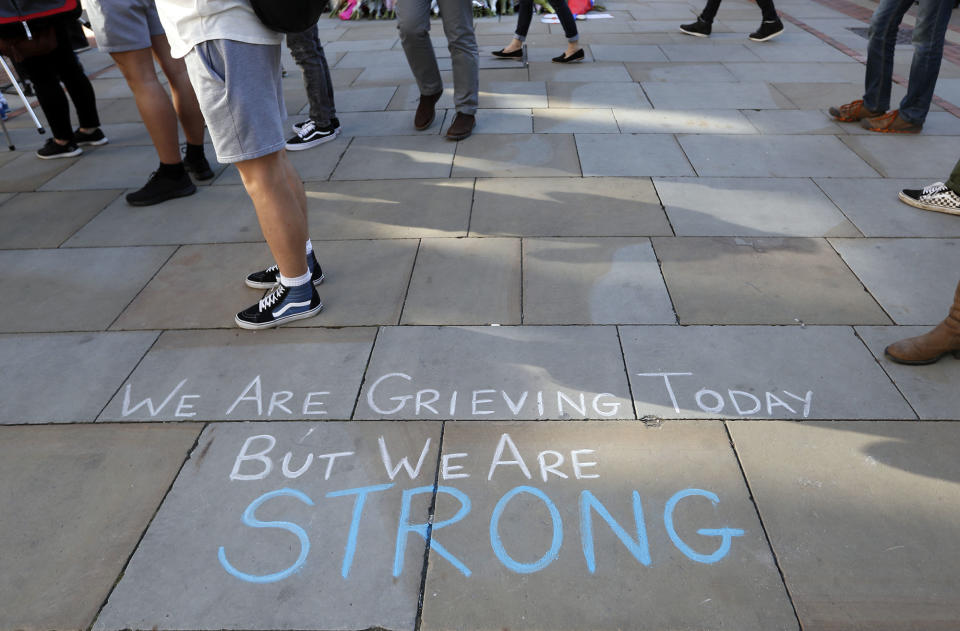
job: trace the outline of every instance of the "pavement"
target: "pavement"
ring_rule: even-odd
[[[781,0],[787,32],[767,44],[747,41],[760,12],[745,0],[725,0],[710,40],[685,36],[676,29],[700,10],[698,1],[607,1],[612,19],[580,22],[588,63],[566,68],[548,62],[565,45],[559,26],[533,21],[527,66],[488,55],[508,41],[514,17],[477,19],[482,88],[476,135],[456,144],[441,137],[452,113],[444,109],[426,133],[412,129],[417,94],[392,22],[320,20],[344,133],[334,143],[291,155],[309,191],[311,237],[327,276],[320,316],[264,333],[236,330],[232,315],[260,297],[241,281],[271,260],[235,168],[224,166],[194,196],[147,208],[127,207],[122,194],[143,184],[157,160],[127,88],[108,56],[94,49],[80,56],[93,79],[109,144],[68,160],[40,161],[32,155],[42,141],[22,114],[9,122],[18,151],[0,153],[0,363],[0,630],[313,630],[957,630],[960,612],[960,360],[907,368],[884,359],[885,344],[930,328],[946,315],[960,270],[960,217],[917,210],[898,202],[896,192],[944,179],[960,154],[960,14],[955,12],[934,106],[921,136],[887,136],[831,121],[825,109],[861,96],[867,0]],[[307,106],[297,69],[288,56],[285,96],[292,123]],[[449,85],[449,54],[437,23],[434,42]],[[912,48],[898,46],[896,74],[906,76]]]

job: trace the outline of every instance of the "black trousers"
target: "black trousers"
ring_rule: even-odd
[[[763,21],[773,21],[778,19],[773,0],[757,0],[757,3],[761,10],[762,14]],[[706,5],[700,16],[705,22],[712,23],[716,15],[721,2],[721,0],[708,0]]]
[[[23,64],[34,86],[35,93],[54,137],[60,140],[71,140],[73,136],[73,129],[71,125],[69,104],[61,84],[65,87],[76,109],[80,128],[95,128],[100,126],[94,90],[72,46],[66,29],[61,26],[56,26],[57,48],[50,53],[24,59]]]

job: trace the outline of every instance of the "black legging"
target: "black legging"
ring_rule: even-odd
[[[778,19],[773,0],[757,0],[757,3],[761,10],[762,14],[763,21],[774,21]],[[706,5],[700,16],[705,22],[712,23],[717,13],[721,0],[708,0]]]
[[[575,20],[565,0],[547,0],[558,16],[566,37],[571,42],[577,41],[579,37]],[[515,37],[520,41],[524,41],[528,32],[533,13],[533,0],[519,0],[517,11],[518,19]]]
[[[76,107],[80,128],[96,128],[100,126],[94,90],[81,64],[72,48],[67,31],[61,26],[55,27],[57,39],[57,48],[50,53],[24,59],[23,64],[34,86],[35,93],[55,139],[72,140],[74,131],[71,125],[69,104],[61,86],[62,82]]]

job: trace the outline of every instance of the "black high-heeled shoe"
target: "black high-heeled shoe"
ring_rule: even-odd
[[[502,49],[498,51],[492,51],[492,55],[499,58],[521,58],[523,53],[522,47],[514,51],[506,52]]]
[[[553,58],[552,61],[556,63],[567,63],[584,60],[585,54],[583,47],[570,56],[566,56],[565,53]]]

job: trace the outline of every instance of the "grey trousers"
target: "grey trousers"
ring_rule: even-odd
[[[309,104],[309,117],[322,127],[329,125],[331,118],[335,117],[334,91],[327,61],[318,34],[318,27],[315,25],[301,33],[288,33],[287,38],[287,45],[295,61],[302,71],[304,84]]]
[[[473,27],[473,10],[471,0],[438,0],[444,30],[451,56],[454,85],[454,101],[457,112],[472,115],[476,113],[478,102],[478,92],[479,62],[477,45]],[[430,38],[430,0],[399,0],[397,8],[397,19],[401,43],[421,94],[426,95],[439,94],[443,89],[442,80]]]

